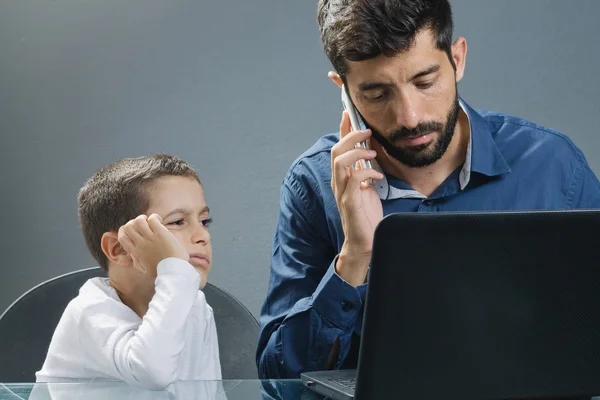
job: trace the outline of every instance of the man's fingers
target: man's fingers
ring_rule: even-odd
[[[339,140],[331,149],[331,154],[332,160],[341,155],[353,149],[362,142],[368,140],[371,136],[372,132],[368,129],[363,131],[353,131],[349,133],[344,137]]]
[[[340,139],[342,139],[346,136],[351,132],[351,123],[350,119],[349,114],[345,109],[342,113],[342,118],[340,122],[340,128],[339,126],[340,134]]]
[[[361,160],[370,160],[376,157],[377,153],[373,150],[359,148],[357,149],[353,149],[339,156],[333,161],[332,174],[332,188],[336,195],[340,195],[346,191],[346,187],[349,178],[353,173],[354,164]]]
[[[360,148],[348,151],[336,158],[333,163],[332,176],[332,189],[338,194],[344,193],[348,178],[352,174],[355,163],[362,159],[371,159],[375,158],[376,154],[374,151]]]
[[[331,150],[331,163],[332,175],[335,174],[335,165],[338,158],[346,153],[353,151],[359,143],[367,139],[372,135],[370,130],[365,131],[354,131],[350,133],[333,146]],[[374,152],[371,158],[373,158],[377,155]],[[359,149],[366,150],[361,147],[357,147]]]
[[[376,152],[373,150],[369,150],[361,148],[356,148],[358,149],[353,149],[337,157],[334,161],[334,172],[342,171],[346,167],[352,166],[356,163],[361,159],[368,160],[374,159],[376,156]]]
[[[346,189],[342,196],[342,205],[347,206],[347,202],[352,198],[352,194],[361,190],[361,183],[371,179],[375,180],[379,180],[383,178],[383,174],[371,168],[361,169],[362,170],[353,171],[352,175],[347,182]]]

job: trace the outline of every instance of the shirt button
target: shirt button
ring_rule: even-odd
[[[342,301],[342,310],[345,311],[349,311],[354,308],[354,304],[353,303],[344,301],[343,303]]]

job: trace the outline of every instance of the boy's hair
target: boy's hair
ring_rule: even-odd
[[[156,179],[165,176],[181,176],[194,178],[201,184],[199,177],[193,168],[180,158],[166,154],[155,154],[155,155],[133,158],[125,158],[112,163],[98,170],[85,184],[80,190],[78,196],[78,214],[81,228],[88,248],[92,255],[102,268],[108,271],[108,260],[101,247],[101,238],[105,232],[117,232],[119,228],[130,220],[145,212],[149,205],[147,185]]]
[[[451,52],[453,24],[451,7],[448,0],[318,0],[317,15],[321,39],[325,52],[338,74],[345,80],[347,69],[346,60],[355,61],[364,61],[383,54],[390,57],[408,50],[412,45],[418,32],[425,28],[431,29],[435,38],[436,47],[446,53],[453,67],[455,67]]]

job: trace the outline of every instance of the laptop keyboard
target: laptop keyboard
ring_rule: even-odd
[[[343,386],[352,390],[356,389],[355,388],[356,379],[354,378],[344,378],[342,379],[331,379],[331,381]]]

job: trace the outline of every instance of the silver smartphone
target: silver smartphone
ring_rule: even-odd
[[[359,130],[365,130],[366,127],[358,111],[353,104],[348,95],[345,89],[344,85],[342,85],[341,90],[341,98],[344,108],[348,113],[350,118],[351,126],[352,131]],[[371,160],[364,160],[359,160],[361,168],[372,168]],[[356,145],[355,148],[361,148],[368,149],[366,141],[363,141]]]

